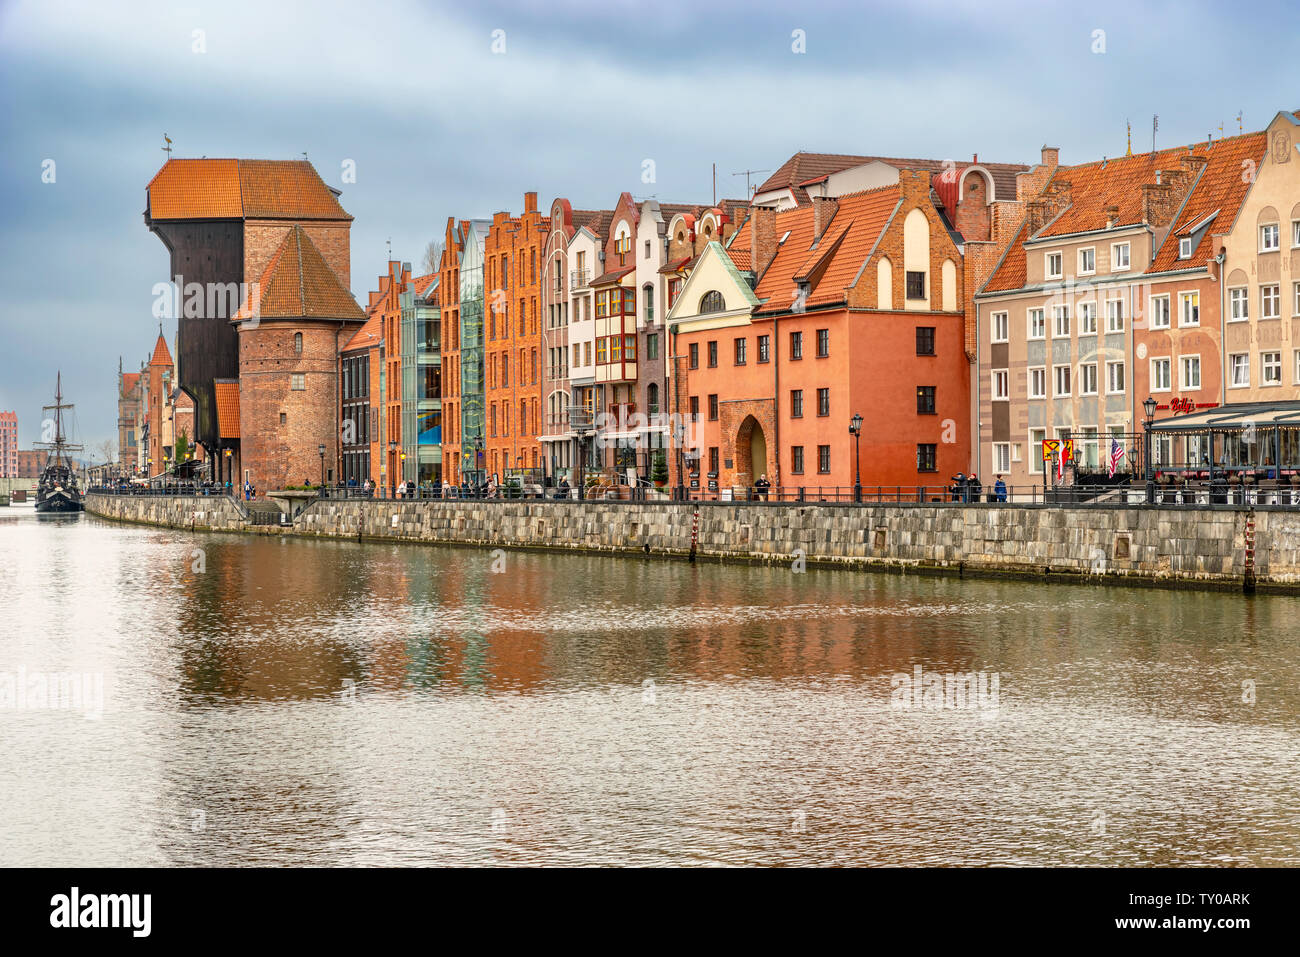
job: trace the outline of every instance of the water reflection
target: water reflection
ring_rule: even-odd
[[[17,509],[0,528],[0,669],[103,670],[110,678],[104,719],[28,709],[0,712],[0,770],[9,799],[0,827],[2,863],[363,864],[423,863],[1294,864],[1300,861],[1298,749],[1300,662],[1292,598],[981,582],[512,552],[497,575],[490,551],[184,533],[105,523],[90,516],[51,525]],[[932,673],[996,672],[1001,680],[996,712],[890,708],[891,675],[919,666]]]

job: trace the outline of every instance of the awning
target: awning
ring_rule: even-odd
[[[222,440],[232,439],[236,440],[240,439],[240,401],[239,384],[237,380],[215,380],[214,384],[216,403],[219,435]]]
[[[1155,421],[1150,427],[1153,432],[1167,433],[1245,430],[1252,425],[1256,428],[1278,426],[1289,426],[1300,427],[1300,401],[1269,402],[1229,404],[1215,408]]]

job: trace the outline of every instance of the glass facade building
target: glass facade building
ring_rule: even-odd
[[[438,281],[436,277],[419,297],[411,287],[403,292],[401,298],[401,382],[404,480],[437,487],[442,482],[442,435],[440,329],[440,308],[432,303],[437,299]]]
[[[485,468],[481,451],[485,438],[484,349],[484,246],[490,222],[474,220],[469,222],[461,259],[460,278],[460,362],[461,408],[460,413],[461,473],[478,472]]]

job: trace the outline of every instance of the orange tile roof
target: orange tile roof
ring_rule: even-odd
[[[728,249],[727,254],[737,269],[743,271],[752,271],[752,258],[751,251],[747,247],[742,249]]]
[[[216,380],[214,384],[219,432],[220,439],[240,439],[240,398],[239,385],[236,380]]]
[[[1207,164],[1174,223],[1169,235],[1147,272],[1156,273],[1186,268],[1190,265],[1201,266],[1216,254],[1213,248],[1212,235],[1226,233],[1233,225],[1249,188],[1242,175],[1248,159],[1258,168],[1267,149],[1267,133],[1259,132],[1216,141],[1206,152]],[[1217,213],[1212,226],[1202,234],[1189,260],[1178,260],[1178,238],[1186,235],[1209,216]]]
[[[260,319],[320,318],[363,322],[366,314],[325,261],[323,256],[300,226],[295,225],[290,230],[266,267],[256,287],[250,289],[248,298],[236,317],[236,322],[256,315]]]
[[[896,209],[901,193],[897,184],[840,197],[836,212],[817,245],[813,247],[813,210],[810,205],[776,213],[775,231],[778,241],[787,231],[791,234],[778,248],[775,258],[760,278],[756,294],[764,303],[755,309],[755,314],[783,312],[789,309],[795,297],[796,277],[808,280],[812,285],[804,305],[812,307],[845,302],[847,288],[851,285]]]
[[[140,373],[125,373],[122,377],[122,394],[126,395],[135,389],[140,378]]]
[[[334,193],[327,187],[311,163],[304,160],[285,161],[221,159],[169,159],[152,179],[147,189],[149,215],[152,220],[187,219],[233,219],[248,218],[350,220]]]
[[[364,324],[343,347],[342,351],[347,352],[365,348],[373,348],[378,346],[382,338],[382,316],[379,309],[374,309]]]
[[[1143,186],[1156,183],[1156,172],[1182,169],[1181,157],[1192,155],[1205,159],[1205,165],[1191,185],[1164,244],[1145,273],[1149,274],[1200,266],[1211,256],[1209,235],[1229,229],[1250,187],[1241,176],[1244,160],[1260,162],[1266,149],[1266,134],[1260,132],[1158,151],[1058,168],[1049,183],[1069,182],[1071,204],[1032,238],[1038,239],[1106,229],[1108,222],[1107,207],[1117,206],[1117,227],[1140,225],[1143,221]],[[1027,280],[1025,242],[1030,238],[1023,223],[983,291],[998,292],[1022,288]],[[1178,238],[1217,211],[1213,227],[1203,235],[1191,259],[1178,260]]]
[[[937,172],[946,169],[944,160],[804,152],[794,154],[755,190],[759,194],[787,188],[795,195],[797,204],[803,205],[812,202],[804,189],[805,185],[819,181],[834,173],[872,162],[879,162],[899,168]],[[979,162],[993,175],[995,189],[999,198],[1016,198],[1015,178],[1017,173],[1029,170],[1027,165],[993,162]],[[962,162],[959,169],[969,164]]]
[[[418,299],[424,297],[430,285],[439,278],[438,272],[416,277],[411,280],[415,295]]]
[[[156,342],[154,351],[150,361],[149,365],[159,365],[170,367],[174,364],[165,339],[161,333],[160,333]]]

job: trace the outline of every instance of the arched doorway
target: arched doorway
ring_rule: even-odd
[[[761,476],[767,472],[767,452],[765,435],[762,427],[754,416],[750,415],[743,420],[738,430],[735,448],[736,452],[736,473],[735,480],[738,485],[751,486]]]

